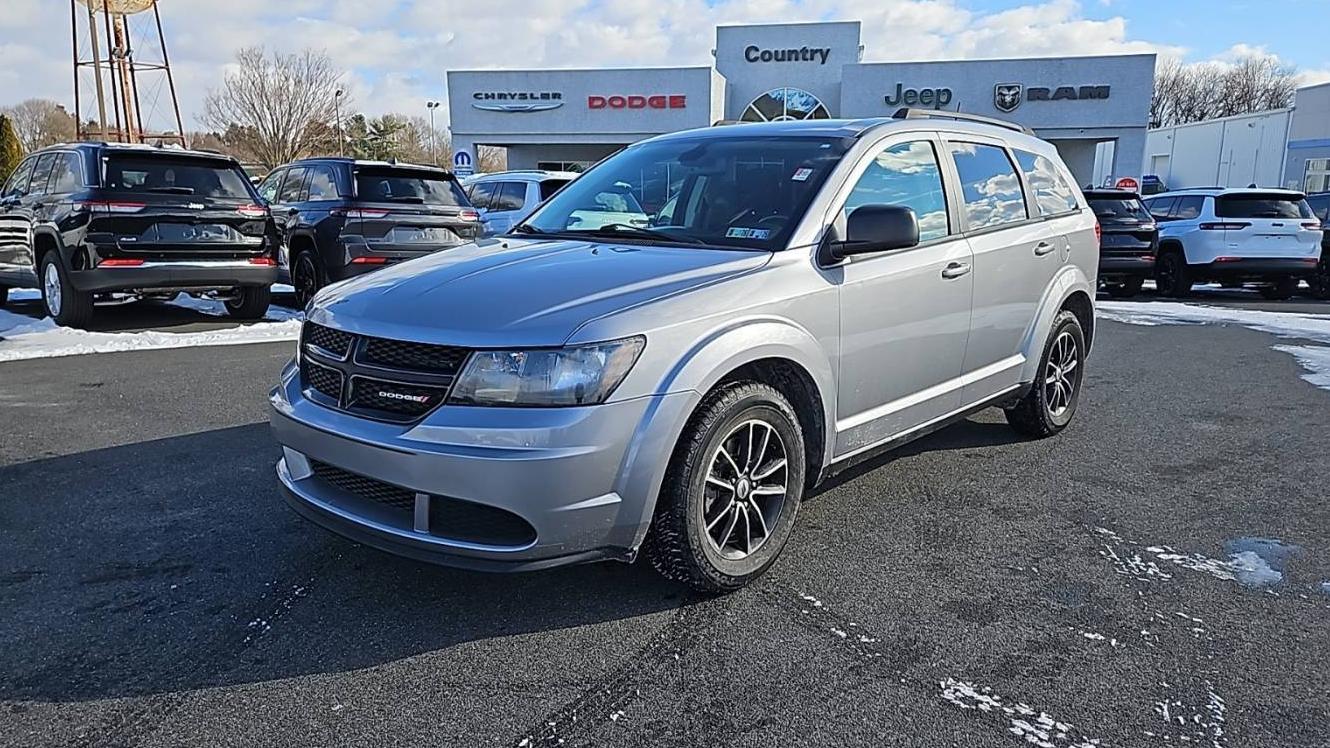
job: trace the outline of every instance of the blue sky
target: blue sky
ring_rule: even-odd
[[[806,21],[825,19],[862,20],[866,61],[1154,52],[1196,62],[1228,59],[1246,51],[1258,51],[1297,65],[1311,81],[1330,80],[1330,45],[1325,44],[1330,0],[780,0],[160,0],[187,125],[195,129],[205,92],[219,84],[237,49],[252,44],[293,52],[307,46],[324,48],[344,70],[357,108],[375,114],[392,111],[422,114],[427,99],[444,99],[445,70],[496,67],[567,67],[708,64],[716,24]],[[67,103],[72,99],[68,44],[68,7],[63,0],[3,0],[0,28],[0,107],[35,95]]]

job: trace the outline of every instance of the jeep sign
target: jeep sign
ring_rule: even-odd
[[[918,89],[912,88],[904,88],[902,83],[897,83],[894,96],[889,93],[884,97],[887,105],[894,106],[940,108],[947,106],[953,99],[953,89],[943,87]]]

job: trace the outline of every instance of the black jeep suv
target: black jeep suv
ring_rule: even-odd
[[[124,144],[79,143],[52,146],[27,156],[0,190],[0,305],[7,299],[9,287],[40,287],[47,313],[62,325],[81,326],[91,319],[96,301],[142,297],[170,297],[181,291],[223,299],[230,315],[248,320],[264,316],[276,276],[277,238],[273,222],[237,161],[215,153]]]
[[[293,286],[302,309],[323,285],[391,264],[472,241],[481,235],[480,215],[471,205],[457,180],[450,172],[433,167],[343,158],[313,158],[296,161],[276,169],[259,185],[259,194],[271,208],[281,236],[281,267]]]
[[[1100,247],[1099,278],[1102,285],[1112,296],[1122,298],[1134,296],[1141,290],[1144,280],[1153,275],[1159,244],[1159,232],[1155,220],[1146,209],[1137,193],[1126,190],[1104,188],[1083,191],[1088,203],[1095,213],[1101,229]]]

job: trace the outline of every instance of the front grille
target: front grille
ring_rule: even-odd
[[[454,380],[469,354],[468,348],[394,340],[355,334],[306,321],[302,334],[301,376],[303,385],[319,404],[378,420],[402,423],[414,422],[443,403]]]
[[[330,353],[341,360],[346,358],[353,340],[353,336],[345,332],[313,323],[307,323],[304,327],[304,341],[306,345],[314,346]]]
[[[406,511],[414,511],[415,492],[392,484],[356,474],[328,464],[311,460],[310,464],[314,474],[320,479],[338,488],[366,499]]]
[[[351,410],[366,409],[391,413],[413,418],[421,416],[433,409],[446,397],[447,388],[398,383],[357,376],[352,379],[348,405]]]
[[[500,508],[445,496],[429,495],[428,534],[440,538],[494,546],[524,546],[536,541],[536,531],[528,522],[516,514]],[[413,526],[416,492],[390,483],[367,477],[324,463],[311,460],[310,465],[315,476],[326,483],[362,499],[402,511],[400,519],[403,526]]]
[[[342,393],[343,376],[341,372],[335,369],[304,359],[302,365],[302,369],[307,385],[312,389],[335,401],[340,400]]]
[[[449,346],[426,344],[379,338],[367,338],[359,356],[359,361],[374,366],[425,372],[447,375],[455,375],[469,353],[466,349]]]

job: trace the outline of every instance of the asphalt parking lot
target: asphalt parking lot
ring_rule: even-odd
[[[602,564],[520,575],[490,576],[431,567],[360,547],[297,519],[278,496],[264,401],[292,342],[144,350],[0,362],[0,745],[869,746],[1330,746],[1330,523],[1325,476],[1330,474],[1330,395],[1285,347],[1300,340],[1243,323],[1179,324],[1101,320],[1078,419],[1057,439],[1025,443],[992,410],[836,478],[805,502],[789,550],[751,589],[707,600],[663,581],[642,565]],[[195,309],[108,309],[105,331],[211,332],[235,326]],[[1213,290],[1194,301],[1236,313],[1287,312],[1330,315],[1327,303],[1264,301],[1250,292]],[[1112,302],[1113,319],[1163,305],[1147,295],[1138,302]]]

